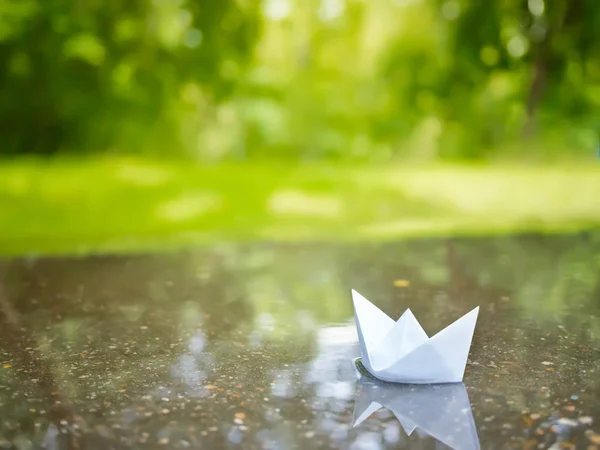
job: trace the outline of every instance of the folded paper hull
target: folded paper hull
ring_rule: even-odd
[[[396,321],[393,320],[356,291],[352,291],[357,331],[363,365],[372,376],[384,381],[398,383],[419,384],[457,383],[462,381],[479,310],[478,306],[430,338],[409,309]]]
[[[361,358],[357,358],[354,360],[356,368],[361,376],[379,380],[389,383],[410,384],[418,385],[439,384],[462,383],[462,377],[459,379],[450,379],[445,376],[437,376],[434,374],[428,378],[424,378],[423,376],[413,377],[404,376],[393,373],[388,373],[385,371],[380,371],[370,370],[366,367]]]

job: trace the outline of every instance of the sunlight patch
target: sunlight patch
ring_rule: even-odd
[[[450,232],[460,228],[461,224],[460,220],[454,220],[447,218],[425,218],[421,219],[415,218],[404,218],[394,221],[379,223],[375,223],[362,227],[361,231],[368,236],[412,236],[427,235],[442,230],[446,232]]]
[[[220,203],[219,197],[215,194],[203,192],[198,192],[194,193],[186,193],[159,206],[156,212],[157,216],[162,219],[174,222],[179,222],[189,220],[216,209]]]
[[[17,174],[9,174],[4,178],[4,186],[0,186],[0,190],[2,188],[9,193],[13,195],[20,195],[25,194],[28,190],[30,186],[29,180],[27,179],[25,175],[16,173]]]
[[[278,192],[271,196],[268,207],[271,213],[277,215],[291,215],[316,216],[332,218],[339,216],[342,210],[342,202],[334,196],[317,195],[308,195],[300,191],[287,190]]]
[[[149,187],[163,184],[171,178],[171,173],[167,170],[158,167],[154,167],[146,165],[142,165],[124,164],[119,167],[117,171],[117,176],[121,179],[135,185]]]

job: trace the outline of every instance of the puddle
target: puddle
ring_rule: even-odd
[[[597,448],[600,442],[600,238],[597,234],[570,236],[440,240],[364,245],[223,245],[175,254],[0,261],[0,448],[168,448],[251,449],[330,448],[371,449],[452,447],[458,449],[522,447],[533,448]],[[358,380],[353,361],[358,355],[350,289],[356,289],[394,318],[410,307],[428,334],[441,329],[479,304],[481,309],[463,384],[440,387],[403,387],[366,379]]]

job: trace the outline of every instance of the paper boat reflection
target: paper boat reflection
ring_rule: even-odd
[[[480,445],[468,395],[464,383],[428,385],[403,385],[388,383],[363,376],[359,382],[359,390],[355,404],[354,417],[354,428],[380,408],[385,407],[392,411],[401,424],[406,433],[410,435],[417,428],[455,450],[480,450]]]

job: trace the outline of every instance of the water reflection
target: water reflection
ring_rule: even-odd
[[[399,421],[407,435],[411,436],[417,427],[423,432],[455,450],[479,450],[480,446],[476,428],[468,395],[464,383],[429,385],[408,385],[387,383],[363,376],[358,383],[358,395],[355,403],[354,418],[354,427],[356,427],[381,408],[388,408]]]

